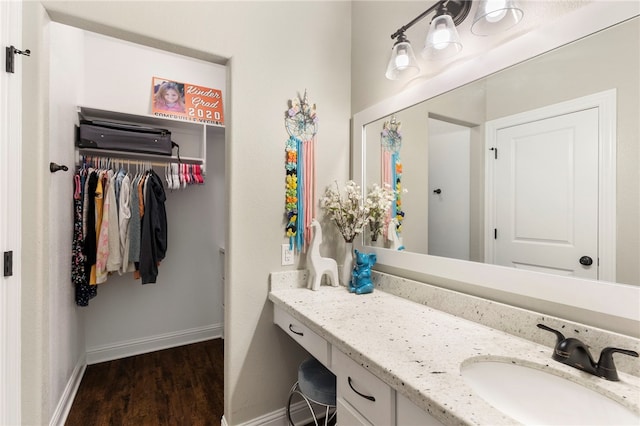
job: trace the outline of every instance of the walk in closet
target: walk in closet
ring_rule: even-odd
[[[88,364],[223,336],[223,259],[226,217],[225,194],[225,129],[223,124],[204,124],[153,116],[151,107],[152,77],[158,77],[221,90],[223,104],[226,100],[226,69],[222,65],[56,23],[49,23],[50,52],[49,109],[49,161],[69,166],[69,172],[59,171],[51,175],[49,209],[44,220],[49,224],[49,244],[52,254],[49,266],[49,288],[52,358],[84,348]],[[70,280],[73,215],[73,172],[85,154],[124,159],[120,164],[128,168],[147,161],[161,178],[165,178],[165,164],[177,163],[175,149],[172,157],[149,157],[115,152],[80,152],[75,145],[75,128],[81,117],[110,119],[169,129],[173,140],[180,145],[180,156],[187,162],[201,165],[205,172],[204,183],[177,189],[168,188],[165,181],[167,228],[167,255],[158,267],[157,283],[143,285],[131,273],[111,274],[106,282],[97,286],[97,294],[86,307],[76,306],[73,286]],[[65,364],[62,360],[50,359],[52,370],[71,371],[79,367]],[[55,373],[53,387],[64,387],[66,383],[57,383],[55,378],[69,375]]]

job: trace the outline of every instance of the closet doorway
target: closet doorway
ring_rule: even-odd
[[[222,90],[223,105],[226,100],[226,67],[218,64],[53,22],[49,24],[50,46],[50,63],[49,120],[50,125],[49,146],[50,161],[69,166],[70,171],[51,174],[49,194],[50,307],[49,324],[56,324],[51,330],[49,363],[52,374],[51,403],[65,405],[66,386],[79,382],[84,366],[129,356],[221,337],[224,328],[222,259],[220,253],[226,239],[225,127],[220,125],[207,125],[205,130],[192,131],[192,123],[152,115],[152,82],[154,77]],[[109,275],[106,283],[98,285],[96,297],[90,300],[88,306],[77,307],[70,278],[73,211],[69,208],[73,200],[73,171],[80,156],[75,147],[75,127],[79,122],[79,108],[115,113],[154,122],[153,127],[163,128],[162,121],[169,122],[173,141],[180,145],[180,157],[206,157],[205,184],[188,186],[178,190],[165,188],[168,238],[166,258],[159,264],[156,284],[143,284],[130,273]],[[154,170],[164,181],[165,169],[154,166]]]

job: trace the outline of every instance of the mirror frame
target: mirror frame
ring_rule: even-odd
[[[353,115],[352,168],[352,179],[362,183],[363,188],[369,186],[365,174],[366,155],[364,126],[406,108],[574,41],[640,15],[640,2],[616,2],[614,8],[610,2],[594,2],[560,18],[561,26],[556,22],[551,22],[479,56],[471,61],[455,66],[428,80],[419,83],[358,113]],[[498,291],[517,296],[525,296],[542,301],[570,306],[619,318],[636,325],[640,322],[640,286],[559,276],[494,265],[365,246],[362,235],[354,241],[354,248],[376,252],[378,265],[408,272],[409,277],[415,273],[436,278],[440,281],[463,283],[489,292]],[[514,283],[519,283],[515,292]]]

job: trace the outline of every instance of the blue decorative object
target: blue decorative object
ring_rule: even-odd
[[[349,291],[358,294],[362,294],[371,293],[374,288],[371,278],[371,267],[376,263],[377,257],[375,253],[362,253],[355,249],[355,264],[352,273],[352,277],[349,283]]]

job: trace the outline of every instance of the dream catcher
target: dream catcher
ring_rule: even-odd
[[[289,135],[286,145],[286,217],[287,221],[286,234],[289,238],[291,248],[302,252],[310,242],[311,236],[310,224],[315,215],[315,143],[318,124],[315,104],[309,104],[305,90],[304,98],[296,97],[290,100],[289,108],[285,114],[285,127]]]
[[[381,168],[382,182],[383,186],[388,185],[393,189],[395,196],[395,200],[392,204],[387,221],[395,220],[396,224],[396,232],[400,235],[402,222],[405,214],[402,208],[402,184],[401,180],[402,176],[402,164],[400,158],[400,149],[402,145],[402,136],[400,131],[401,123],[397,121],[395,116],[392,116],[390,120],[383,123],[383,129],[381,133]],[[385,225],[382,230],[389,229]]]

